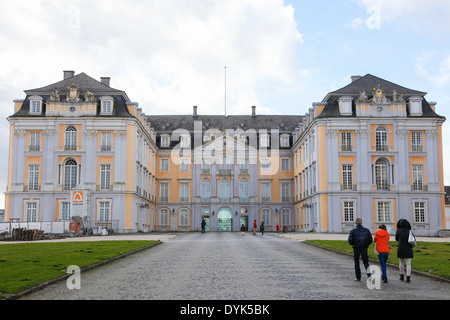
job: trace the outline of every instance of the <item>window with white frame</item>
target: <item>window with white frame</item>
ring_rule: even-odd
[[[284,203],[285,202],[291,201],[291,183],[289,182],[285,182],[281,183],[281,199]]]
[[[111,165],[109,164],[104,164],[100,165],[100,189],[103,190],[109,190],[111,186]]]
[[[423,190],[423,166],[421,165],[413,165],[412,168],[412,178],[413,182],[412,186],[412,190],[417,191]]]
[[[415,201],[414,204],[414,222],[417,223],[425,223],[426,221],[426,213],[425,215],[426,209],[426,203],[423,201]]]
[[[209,179],[205,178],[201,180],[201,201],[204,202],[208,202],[210,201],[211,191],[211,184]]]
[[[38,96],[32,96],[34,97],[30,97],[30,114],[41,114],[42,112],[42,97]]]
[[[185,182],[181,182],[179,185],[179,197],[180,202],[189,202],[189,183]]]
[[[64,150],[76,150],[77,148],[77,130],[75,126],[68,126],[65,131],[65,141]]]
[[[352,132],[347,132],[343,131],[345,132],[341,132],[341,151],[346,151],[344,152],[352,151]]]
[[[161,138],[161,147],[169,147],[170,145],[170,137],[167,135],[162,135]]]
[[[231,185],[230,180],[224,178],[220,180],[220,201],[223,202],[230,202],[231,200]]]
[[[268,134],[261,134],[260,137],[260,147],[269,147],[270,143],[270,135]]]
[[[190,164],[190,160],[188,159],[181,159],[180,162],[180,171],[184,172],[188,172],[189,170]]]
[[[29,165],[28,168],[28,190],[31,191],[38,191],[39,189],[39,165]]]
[[[280,139],[280,146],[283,147],[289,147],[289,135],[282,135]]]
[[[169,159],[160,159],[160,171],[163,172],[168,172],[169,170]]]
[[[99,200],[98,203],[98,221],[101,222],[109,222],[111,219],[111,201],[109,200]]]
[[[260,159],[261,167],[261,172],[270,172],[271,168],[271,158],[265,157],[267,158],[262,158]]]
[[[40,151],[40,136],[41,138],[40,132],[33,132],[33,131],[29,133],[29,151]]]
[[[378,126],[376,129],[375,136],[376,134],[376,150],[379,151],[388,151],[388,131],[386,127],[384,126]]]
[[[64,190],[69,190],[77,186],[78,180],[78,171],[79,167],[77,161],[73,159],[68,159],[64,162],[63,167],[63,173],[64,177],[63,184]]]
[[[37,222],[38,214],[38,205],[39,207],[38,201],[27,201],[25,204],[25,208],[26,212],[25,213],[25,217],[27,222]]]
[[[239,187],[240,201],[243,202],[248,202],[249,200],[249,182],[247,178],[241,178],[239,182]]]
[[[270,202],[271,200],[271,183],[269,182],[262,182],[261,185],[261,201],[264,202]]]
[[[180,137],[181,141],[181,147],[190,147],[191,139],[192,138],[188,135],[183,135]]]
[[[354,222],[355,216],[355,202],[353,201],[343,201],[343,221],[346,222]]]
[[[377,222],[392,222],[391,207],[391,202],[389,201],[378,201],[377,204]]]
[[[168,202],[169,198],[169,183],[167,182],[160,182],[160,188],[159,201],[162,202]]]
[[[110,132],[102,132],[101,135],[101,150],[104,151],[111,151],[112,149],[112,133]]]
[[[374,169],[375,171],[375,183],[376,185],[378,190],[388,190],[389,188],[389,164],[388,160],[384,158],[379,158],[375,163]]]
[[[261,214],[261,220],[264,221],[265,224],[270,224],[271,219],[270,218],[270,209],[262,209]]]
[[[71,213],[70,209],[71,207],[71,203],[67,201],[64,201],[60,202],[60,220],[70,220],[71,218]]]
[[[281,158],[281,171],[290,171],[290,158]]]
[[[353,165],[342,165],[342,190],[353,190]]]
[[[112,114],[113,110],[113,98],[111,97],[102,97],[100,98],[101,102],[101,113],[104,114]]]
[[[189,226],[189,211],[188,209],[182,208],[179,212],[179,220],[180,218],[179,225],[182,226]]]
[[[410,151],[417,152],[421,152],[422,150],[422,133],[420,132],[411,132],[411,144],[412,150]]]
[[[164,226],[170,225],[169,224],[169,210],[164,208],[159,210],[159,225]]]
[[[286,225],[287,226],[291,224],[291,211],[288,209],[282,209],[281,212],[281,221],[282,225]]]

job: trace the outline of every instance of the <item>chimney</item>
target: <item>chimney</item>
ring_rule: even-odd
[[[63,71],[64,75],[64,80],[65,80],[74,76],[74,71]]]
[[[197,117],[197,106],[193,106],[193,117]]]
[[[357,75],[355,76],[351,76],[351,81],[352,83],[357,80],[361,78],[362,77]]]
[[[256,106],[252,106],[252,115],[253,117],[256,116]]]
[[[110,85],[110,77],[101,77],[100,80],[101,78],[101,83],[102,83],[107,86],[109,87]]]

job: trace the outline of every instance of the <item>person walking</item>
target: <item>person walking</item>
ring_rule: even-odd
[[[206,223],[204,219],[202,219],[201,226],[201,233],[205,233],[205,229]]]
[[[241,231],[241,235],[244,236],[245,234],[245,226],[246,225],[242,224],[240,229]]]
[[[373,240],[371,235],[370,230],[362,226],[362,219],[358,217],[355,220],[356,227],[351,230],[348,239],[349,244],[352,245],[354,254],[355,274],[356,276],[355,281],[361,281],[361,274],[359,258],[361,256],[366,269],[366,273],[368,277],[371,275],[368,271],[369,265],[367,249]]]
[[[381,283],[388,283],[386,266],[390,250],[389,245],[389,239],[390,237],[385,225],[381,224],[376,232],[375,231],[374,241],[376,245],[376,249],[380,263],[381,268],[382,272]]]
[[[278,233],[280,229],[279,225],[277,223],[276,228],[276,232]]]
[[[256,234],[257,227],[256,218],[253,223],[253,230],[252,231],[253,235],[257,235]]]
[[[264,221],[262,221],[260,227],[261,235],[265,234],[264,233]]]
[[[397,228],[395,236],[395,240],[398,242],[397,255],[399,262],[400,280],[403,281],[405,280],[404,275],[404,265],[406,261],[406,282],[410,283],[411,267],[411,260],[414,255],[412,248],[412,246],[408,243],[409,233],[411,229],[411,224],[405,219],[400,219],[397,224]]]

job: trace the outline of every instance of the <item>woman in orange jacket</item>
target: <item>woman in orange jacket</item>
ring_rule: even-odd
[[[376,244],[376,250],[378,253],[378,257],[380,262],[382,273],[382,277],[381,279],[382,283],[388,283],[386,269],[386,265],[388,258],[390,250],[389,247],[389,238],[390,238],[389,234],[386,229],[386,227],[383,223],[379,226],[379,230],[375,231],[374,241]]]

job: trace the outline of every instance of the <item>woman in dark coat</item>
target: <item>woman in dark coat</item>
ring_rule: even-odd
[[[410,282],[411,266],[411,260],[413,257],[413,251],[412,246],[408,243],[409,231],[411,230],[411,226],[409,222],[405,219],[400,219],[397,224],[397,229],[395,239],[398,243],[397,254],[398,259],[399,257],[399,262],[400,280],[403,281],[404,279],[404,264],[406,261],[406,282]]]

